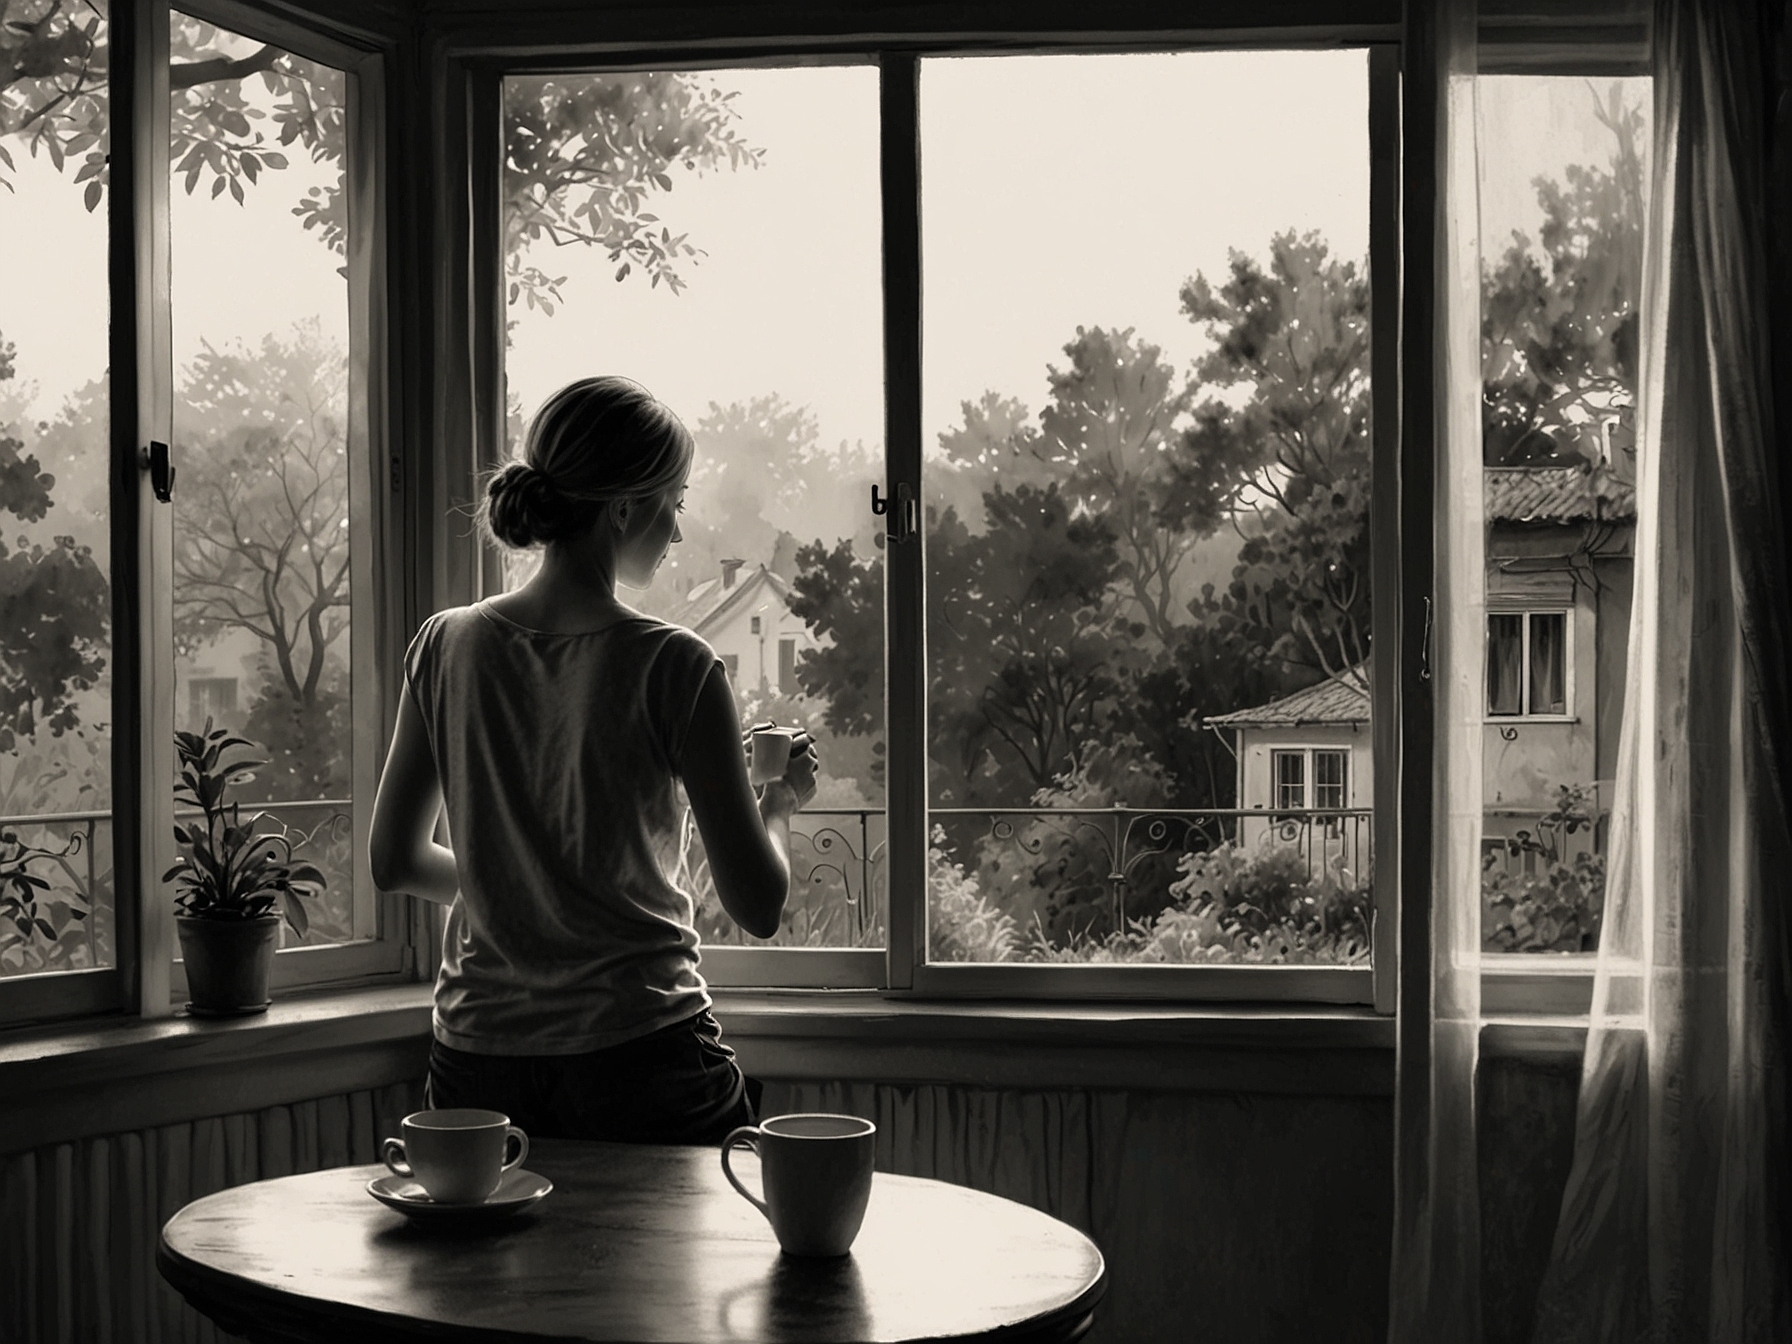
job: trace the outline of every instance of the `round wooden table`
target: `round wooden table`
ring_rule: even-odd
[[[761,1215],[725,1183],[716,1149],[540,1140],[524,1166],[554,1181],[554,1190],[536,1207],[477,1231],[421,1227],[375,1201],[364,1188],[384,1167],[341,1168],[252,1183],[194,1200],[166,1223],[157,1253],[159,1271],[192,1305],[224,1329],[262,1344],[373,1339],[449,1341],[556,1340],[612,1344],[961,1340],[1072,1341],[1087,1331],[1106,1285],[1104,1260],[1092,1241],[1058,1220],[1015,1202],[934,1180],[877,1174],[864,1225],[850,1255],[837,1261],[785,1257]],[[743,1150],[734,1160],[749,1188],[758,1188],[754,1158]]]

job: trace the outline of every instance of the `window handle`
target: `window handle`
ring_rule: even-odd
[[[176,473],[171,461],[171,451],[168,444],[153,440],[141,453],[141,464],[150,471],[152,490],[156,499],[164,503],[171,503],[173,486]]]
[[[871,489],[871,504],[874,515],[882,516],[889,512],[892,503],[896,504],[896,512],[888,534],[891,541],[900,542],[910,539],[918,532],[918,507],[914,497],[912,487],[903,482],[897,482],[894,499],[880,497],[878,485],[873,483]]]

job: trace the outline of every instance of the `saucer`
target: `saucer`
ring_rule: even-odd
[[[535,1205],[553,1190],[553,1183],[546,1178],[521,1168],[513,1168],[503,1174],[496,1190],[486,1200],[466,1203],[444,1203],[433,1200],[417,1180],[392,1174],[377,1177],[366,1183],[367,1192],[382,1203],[421,1223],[451,1223],[460,1225],[498,1220]]]

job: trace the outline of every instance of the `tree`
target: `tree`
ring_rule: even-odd
[[[1175,470],[1179,425],[1192,397],[1155,345],[1135,340],[1131,328],[1118,332],[1078,327],[1076,339],[1065,346],[1069,367],[1047,369],[1052,398],[1040,414],[1040,439],[1046,458],[1066,466],[1065,489],[1083,510],[1101,514],[1117,536],[1121,580],[1138,616],[1165,648],[1176,639],[1180,573],[1185,559],[1203,530],[1211,531],[1213,520],[1187,505],[1186,474]]]
[[[1543,215],[1537,247],[1520,231],[1484,272],[1482,320],[1484,445],[1488,465],[1515,466],[1603,460],[1605,433],[1613,432],[1620,448],[1632,444],[1644,217],[1643,110],[1625,103],[1621,85],[1614,81],[1604,100],[1594,91],[1593,114],[1613,135],[1613,153],[1605,166],[1568,165],[1562,183],[1540,175],[1533,182]]]
[[[1260,644],[1309,681],[1320,676],[1366,685],[1370,627],[1369,489],[1370,485],[1369,289],[1366,275],[1352,262],[1334,259],[1319,235],[1286,232],[1272,238],[1267,271],[1245,253],[1232,252],[1227,282],[1217,290],[1199,273],[1182,287],[1182,309],[1191,321],[1204,325],[1215,343],[1196,371],[1207,388],[1243,393],[1236,403],[1211,396],[1199,406],[1177,462],[1183,501],[1202,517],[1231,518],[1242,539],[1238,562],[1216,613],[1230,632]]]
[[[814,413],[772,394],[725,405],[709,404],[706,414],[691,427],[696,448],[684,514],[680,517],[681,543],[672,550],[660,582],[634,600],[645,609],[669,615],[692,585],[719,575],[724,558],[763,564],[786,580],[795,576],[798,546],[810,540],[830,545],[850,535],[868,550],[875,534],[861,491],[882,472],[881,455],[861,444],[821,445]]]
[[[503,180],[507,278],[510,298],[553,311],[563,281],[523,262],[524,247],[538,239],[603,247],[618,265],[618,281],[635,271],[676,293],[685,283],[679,266],[700,254],[683,236],[673,236],[648,207],[656,195],[673,190],[673,173],[756,166],[762,154],[739,135],[733,95],[699,73],[523,76],[504,80],[506,143]],[[339,165],[345,157],[344,80],[339,73],[270,45],[261,45],[176,12],[171,26],[171,161],[189,195],[207,182],[214,198],[227,191],[240,203],[266,172],[286,168],[290,149]],[[15,164],[3,141],[16,136],[34,156],[44,152],[59,171],[72,162],[89,210],[98,208],[106,179],[108,26],[84,0],[0,0],[0,186]],[[294,214],[339,254],[345,248],[347,216],[339,183],[308,191],[295,205]],[[259,80],[267,97],[247,96],[250,79]]]
[[[330,665],[331,649],[349,627],[350,563],[346,429],[347,358],[311,323],[299,326],[290,339],[267,335],[258,351],[205,349],[186,372],[175,430],[183,448],[179,489],[175,493],[174,598],[177,648],[188,653],[233,629],[245,630],[261,641],[274,679],[295,703],[316,705]]]
[[[0,537],[0,752],[13,752],[42,725],[57,737],[79,725],[78,693],[95,687],[106,666],[111,591],[89,548],[65,533],[44,541],[17,535],[12,548]],[[0,424],[0,509],[18,523],[37,524],[51,514],[56,477],[43,470],[37,456],[23,453],[24,444]],[[0,383],[14,378],[15,347],[0,339]]]

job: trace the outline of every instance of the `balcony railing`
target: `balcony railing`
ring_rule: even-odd
[[[14,833],[32,849],[28,870],[50,885],[35,895],[46,912],[59,903],[86,915],[46,919],[56,936],[52,939],[37,931],[27,939],[10,921],[0,924],[0,976],[113,965],[111,813],[108,809],[0,816],[0,834]],[[243,803],[251,813],[267,813],[287,827],[304,830],[315,840],[312,856],[331,881],[308,943],[340,942],[352,936],[351,800],[347,798]],[[200,809],[181,807],[174,814],[178,821],[203,816]]]

